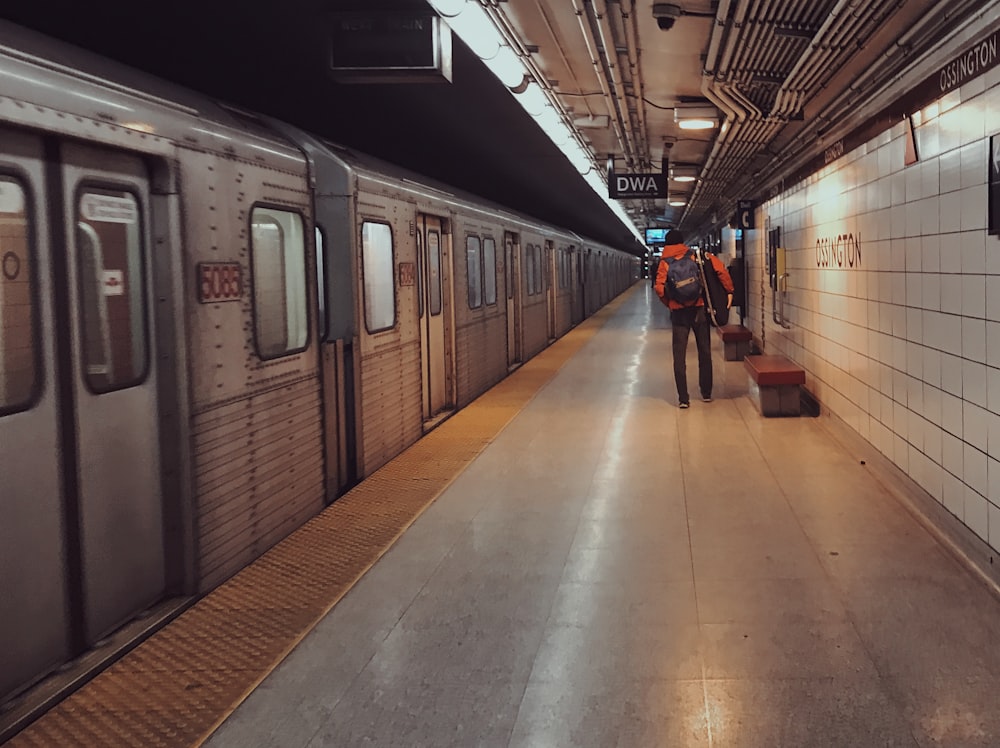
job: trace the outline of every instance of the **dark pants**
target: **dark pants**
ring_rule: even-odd
[[[698,353],[699,375],[699,385],[702,397],[711,397],[713,378],[711,352],[710,325],[703,306],[682,309],[671,310],[672,338],[674,373],[679,402],[689,402],[686,367],[686,356],[689,333],[693,329]]]

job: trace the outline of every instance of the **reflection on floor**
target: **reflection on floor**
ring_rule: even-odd
[[[742,363],[723,361],[717,349],[715,401],[678,409],[673,385],[667,315],[644,282],[637,285],[593,339],[573,357],[209,740],[211,746],[777,746],[1000,746],[1000,601],[902,507],[823,418],[763,419],[748,402]],[[695,381],[697,361],[691,344],[688,375]]]

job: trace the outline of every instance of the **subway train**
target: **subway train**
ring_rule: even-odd
[[[637,257],[409,173],[267,117],[225,105],[11,25],[0,25],[0,579],[0,704],[11,701],[52,672],[99,651],[126,647],[252,561],[345,492],[638,280]]]

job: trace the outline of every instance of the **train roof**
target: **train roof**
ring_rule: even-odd
[[[289,159],[301,161],[301,154],[278,134],[236,110],[197,93],[69,44],[48,38],[8,22],[0,21],[0,77],[3,81],[3,99],[34,105],[35,112],[6,113],[5,119],[27,126],[37,125],[46,110],[56,111],[123,129],[185,145],[261,161],[274,160],[287,168]]]
[[[315,144],[324,149],[360,177],[372,180],[383,179],[395,189],[419,193],[463,207],[503,214],[523,227],[536,227],[558,235],[568,242],[578,245],[618,250],[603,243],[581,235],[564,227],[560,227],[538,218],[467,191],[414,172],[408,169],[355,149],[329,140],[310,136]]]

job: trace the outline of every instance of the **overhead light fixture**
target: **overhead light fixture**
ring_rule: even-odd
[[[718,112],[714,107],[694,105],[694,106],[679,104],[674,107],[674,121],[681,129],[690,130],[715,128],[718,124]]]
[[[687,205],[687,200],[684,195],[676,194],[670,194],[667,201],[668,205],[672,207],[681,207]]]
[[[699,169],[696,165],[672,164],[669,169],[669,175],[671,180],[678,182],[692,182],[696,180],[699,174]]]
[[[610,115],[604,114],[599,115],[590,115],[574,118],[573,125],[577,128],[588,128],[606,130],[610,127]]]

